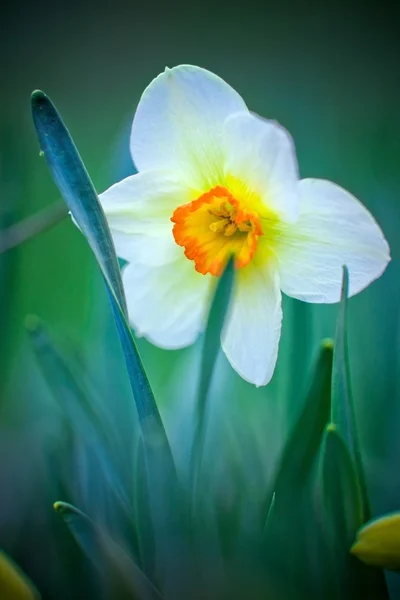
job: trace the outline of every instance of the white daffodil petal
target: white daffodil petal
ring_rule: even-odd
[[[294,145],[292,139],[286,130],[275,122],[269,121],[250,113],[238,113],[227,118],[224,128],[224,134],[223,138],[225,159],[225,176],[239,179],[251,194],[257,193],[265,206],[286,221],[293,222],[297,219],[299,211],[298,186],[299,177]]]
[[[300,218],[297,223],[291,226],[281,226],[277,232],[274,248],[279,264],[282,291],[291,296],[305,301],[328,303],[339,301],[342,276],[342,266],[347,265],[349,272],[349,295],[355,295],[383,273],[390,259],[388,245],[381,230],[367,209],[351,194],[332,182],[315,179],[304,179],[299,184],[301,208]]]
[[[213,279],[209,276],[203,276],[195,271],[190,261],[183,256],[166,268],[132,264],[127,265],[123,271],[123,281],[127,299],[129,319],[137,334],[145,337],[154,344],[164,349],[176,349],[184,347],[193,343],[204,325],[209,299],[209,289]]]
[[[222,170],[221,147],[221,139],[223,124],[226,118],[233,113],[247,110],[245,103],[238,93],[219,77],[204,69],[188,65],[182,65],[171,69],[167,69],[148,86],[141,99],[134,118],[131,136],[131,151],[134,162],[139,171],[153,169],[168,169],[179,175],[194,188],[205,191],[217,183]]]
[[[281,330],[282,313],[281,306],[281,296],[279,284],[279,278],[275,264],[271,261],[262,267],[250,266],[237,272],[234,295],[229,319],[223,335],[222,346],[227,357],[232,366],[245,380],[258,386],[265,385],[269,382],[273,374],[277,358],[278,348]]]
[[[185,203],[191,200],[189,189],[162,172],[146,171],[129,177],[114,185],[98,196],[104,211],[111,231],[118,256],[127,260],[152,265],[161,265],[175,260],[182,255],[182,249],[177,246],[172,236],[172,224],[170,220],[177,203]]]

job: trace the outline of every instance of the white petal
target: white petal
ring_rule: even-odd
[[[258,194],[266,207],[275,212],[283,219],[289,222],[297,220],[299,209],[298,186],[298,169],[294,145],[292,139],[286,130],[275,122],[269,121],[250,113],[239,113],[231,116],[226,120],[224,130],[225,174],[228,178],[232,176],[241,180],[251,192]]]
[[[205,191],[217,183],[221,173],[221,134],[224,121],[229,115],[238,111],[247,111],[246,106],[239,94],[219,77],[206,70],[195,66],[183,65],[171,69],[167,69],[148,86],[141,99],[134,118],[131,136],[131,151],[134,162],[139,171],[153,169],[168,169],[173,173],[177,173],[194,188]]]
[[[382,274],[390,259],[388,245],[381,230],[367,209],[351,194],[332,182],[314,179],[305,179],[300,182],[301,212],[299,220],[296,224],[283,228],[278,233],[274,247],[279,263],[282,291],[291,296],[305,301],[329,303],[339,301],[342,276],[342,266],[347,265],[349,272],[349,294],[354,296]]]
[[[192,198],[187,187],[183,186],[165,173],[153,171],[148,171],[131,176],[114,185],[99,196],[104,211],[111,231],[118,256],[129,261],[141,262],[150,265],[161,265],[175,260],[182,255],[182,249],[175,243],[172,233],[173,224],[170,219],[177,205],[189,202]]]
[[[261,267],[252,264],[237,272],[234,295],[231,312],[223,338],[222,346],[227,357],[232,366],[242,378],[258,386],[267,384],[272,377],[276,363],[281,329],[282,313],[279,277],[273,260]]]
[[[165,267],[149,267],[145,265],[129,264],[123,269],[123,282],[127,299],[129,318],[138,335],[144,336],[155,345],[168,349],[175,349],[184,347],[194,342],[197,336],[204,326],[209,299],[209,289],[211,282],[211,276],[204,276],[195,271],[192,261],[183,256],[178,260]]]

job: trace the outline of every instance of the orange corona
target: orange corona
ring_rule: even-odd
[[[196,270],[203,274],[209,273],[215,276],[220,276],[230,256],[235,255],[235,268],[242,268],[249,264],[253,257],[257,247],[259,237],[263,234],[258,214],[247,211],[237,199],[224,186],[216,186],[193,201],[177,208],[170,219],[174,223],[173,235],[177,244],[184,247],[186,257],[194,261]]]

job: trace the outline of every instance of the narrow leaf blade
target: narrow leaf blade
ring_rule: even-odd
[[[41,148],[49,165],[53,178],[70,210],[88,241],[107,280],[110,284],[122,309],[127,314],[126,303],[119,269],[109,228],[105,217],[97,198],[96,192],[75,145],[69,133],[51,100],[39,90],[32,93],[32,113]]]
[[[134,562],[128,553],[109,536],[94,524],[88,516],[70,504],[62,502],[56,502],[53,507],[63,518],[77,542],[88,557],[93,565],[106,580],[113,597],[143,600],[161,600],[161,594]]]
[[[349,284],[349,276],[348,269],[344,265],[340,309],[337,323],[332,376],[332,403],[331,420],[337,428],[351,455],[361,490],[363,510],[363,521],[368,520],[371,515],[370,506],[362,461],[355,416],[354,403],[352,395],[347,339],[347,304]]]
[[[321,455],[322,477],[322,503],[326,541],[328,553],[329,568],[331,575],[331,591],[335,598],[371,597],[384,600],[388,600],[388,593],[383,572],[377,569],[367,567],[358,562],[349,552],[357,531],[363,523],[363,515],[362,492],[351,455],[334,424],[330,424],[325,432]]]
[[[221,336],[228,311],[234,283],[234,260],[231,256],[223,273],[217,283],[210,309],[203,343],[201,363],[200,378],[197,397],[196,414],[196,427],[191,456],[193,480],[193,494],[196,494],[197,485],[199,473],[201,466],[202,454],[206,429],[207,414],[207,398],[216,362],[221,346]]]
[[[54,179],[74,218],[87,239],[105,278],[112,309],[124,354],[131,386],[135,400],[140,422],[150,417],[163,437],[166,451],[170,453],[169,445],[152,391],[150,386],[127,320],[127,310],[120,272],[109,228],[92,183],[69,133],[51,100],[42,91],[37,91],[32,94],[32,113],[41,148],[44,153]]]
[[[268,513],[273,498],[277,505],[286,505],[290,507],[293,499],[293,490],[302,487],[306,481],[317,458],[324,430],[329,419],[331,404],[331,393],[330,395],[333,348],[333,344],[331,340],[327,340],[322,343],[314,369],[310,387],[301,412],[285,447],[281,458],[279,462],[272,486],[263,504],[262,513],[263,526],[266,522]]]

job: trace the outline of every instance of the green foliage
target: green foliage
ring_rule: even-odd
[[[140,600],[158,600],[162,597],[157,590],[134,562],[128,552],[113,540],[108,534],[98,527],[83,513],[72,505],[62,502],[56,502],[53,507],[64,519],[76,540],[97,570],[100,577],[107,589],[106,597],[113,598]]]
[[[296,423],[289,437],[279,462],[270,493],[264,503],[262,514],[262,522],[267,522],[266,515],[270,513],[270,508],[272,501],[276,504],[285,506],[289,510],[293,500],[293,490],[301,489],[308,482],[312,469],[315,464],[318,454],[324,429],[328,421],[331,407],[331,383],[333,344],[329,339],[322,343],[311,380],[311,385]]]
[[[128,324],[126,304],[118,263],[109,228],[94,188],[71,137],[50,99],[43,92],[37,91],[32,94],[32,113],[40,144],[56,183],[78,225],[86,237],[100,267],[106,283],[114,316],[125,357],[130,381],[138,412],[140,423],[148,417],[155,421],[151,428],[159,429],[159,435],[163,437],[167,453],[169,447],[155,400]]]
[[[109,295],[142,425],[129,418],[131,397],[125,398],[105,309],[94,272],[85,281],[77,267],[87,251],[69,222],[2,258],[2,302],[4,363],[14,364],[12,392],[2,394],[1,474],[3,503],[7,508],[8,488],[2,480],[18,488],[14,508],[0,522],[4,545],[38,584],[45,598],[71,598],[158,597],[160,589],[164,598],[250,598],[307,599],[359,597],[387,598],[382,571],[363,566],[348,551],[370,513],[367,486],[373,508],[395,502],[398,423],[398,323],[393,318],[399,300],[395,260],[387,276],[353,301],[349,331],[346,324],[346,295],[344,288],[335,343],[332,394],[332,424],[329,420],[329,346],[322,346],[305,397],[299,392],[307,375],[309,350],[331,331],[336,307],[317,307],[288,300],[277,374],[267,389],[254,390],[229,371],[221,356],[221,369],[214,369],[225,308],[221,308],[213,326],[209,325],[202,345],[185,352],[165,353],[139,339],[137,343],[157,399],[157,407],[126,322],[114,251],[79,157],[74,160],[68,135],[63,158],[72,170],[57,172],[58,185],[77,207],[72,211],[114,289]],[[349,137],[356,141],[342,164],[351,164],[352,185],[369,203],[390,239],[394,257],[398,255],[396,186],[383,183],[386,152],[379,145],[381,181],[363,179],[370,172],[369,148],[354,121]],[[205,501],[196,503],[193,522],[187,520],[193,473],[187,468],[194,439],[193,423],[182,419],[192,394],[203,402],[205,461],[196,495]],[[301,149],[301,170],[316,166],[322,176],[329,175],[329,160],[342,151],[342,137],[329,137],[332,154],[325,165],[321,156],[312,156],[307,144],[316,148],[331,133],[320,125],[318,112],[302,104],[297,128],[307,129],[307,141]],[[17,192],[31,208],[46,195],[43,162],[36,155],[30,169],[38,186]],[[29,336],[43,377],[39,378],[26,356],[29,350],[15,335],[27,311],[43,315],[49,327],[36,320],[28,320]],[[83,310],[76,327],[79,349],[87,360],[79,361],[62,336],[72,312],[86,302],[89,309]],[[63,542],[63,524],[46,504],[49,498],[67,500],[80,507],[90,518],[61,502],[72,535],[69,547]],[[177,463],[181,486],[177,483],[162,428],[146,416],[157,408],[163,416]],[[268,100],[291,119],[297,119],[286,86],[282,97],[269,86]],[[2,201],[13,198],[3,180],[22,161],[5,139],[4,144],[11,158],[1,173]],[[102,185],[108,183],[103,153],[89,153],[90,170]],[[9,406],[24,419],[25,429],[7,429]],[[86,128],[78,145],[93,148],[96,135]],[[51,547],[43,571],[36,571],[42,549]],[[21,486],[27,471],[35,471],[34,488]],[[54,151],[52,170],[59,169],[61,157],[53,144],[46,157]],[[18,219],[2,213],[2,227],[8,230]],[[23,172],[29,181],[29,169],[21,169],[13,175],[20,191]],[[29,435],[41,454],[37,460],[32,454]],[[54,254],[59,278],[48,267]],[[131,90],[126,88],[126,111],[130,110]],[[199,389],[195,389],[200,359],[202,363]],[[82,193],[69,195],[71,181]],[[352,351],[351,362],[347,354],[347,329]],[[340,179],[351,176],[339,165]],[[120,435],[122,429],[132,429],[130,437]],[[366,468],[366,479],[360,462],[361,450]],[[10,309],[15,310],[16,322],[10,322]],[[322,457],[318,471],[315,464],[319,451]],[[60,130],[56,120],[48,131]],[[93,577],[98,586],[85,586]],[[94,572],[88,567],[85,556],[93,563]],[[368,561],[383,567],[391,563]],[[64,277],[65,287],[55,286]],[[66,572],[58,569],[58,558]]]
[[[344,266],[340,309],[337,324],[332,379],[332,403],[331,420],[335,425],[346,443],[354,464],[362,495],[362,517],[364,521],[370,518],[370,505],[366,485],[355,418],[354,402],[352,397],[347,339],[347,304],[349,281],[348,268]]]
[[[221,346],[221,336],[234,285],[234,260],[232,257],[226,266],[222,275],[218,280],[209,312],[202,350],[195,418],[196,420],[195,431],[191,459],[191,468],[193,479],[193,494],[198,493],[198,479],[200,475],[202,456],[209,415],[207,413],[207,399],[215,366]]]

